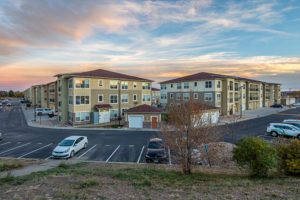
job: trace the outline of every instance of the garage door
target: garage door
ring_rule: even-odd
[[[128,116],[129,126],[129,128],[143,128],[143,123],[144,119],[143,116]]]

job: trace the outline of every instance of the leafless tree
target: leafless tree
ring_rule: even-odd
[[[168,122],[162,126],[162,132],[164,139],[166,143],[172,151],[180,163],[184,174],[190,174],[191,172],[192,166],[198,158],[193,156],[194,149],[198,149],[205,144],[206,144],[220,140],[221,137],[218,132],[216,126],[211,123],[211,119],[209,113],[208,115],[210,106],[203,103],[197,102],[191,99],[191,100],[169,105],[168,109],[169,113],[169,118]]]

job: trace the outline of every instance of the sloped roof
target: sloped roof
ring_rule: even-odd
[[[73,73],[59,74],[55,76],[65,75],[69,75],[71,77],[93,77],[110,78],[117,79],[130,80],[145,81],[149,82],[153,82],[152,80],[141,78],[133,76],[120,73],[110,71],[102,69],[96,69],[98,70],[87,71],[85,72]]]
[[[163,84],[168,83],[172,83],[188,81],[204,80],[211,79],[219,79],[230,78],[247,81],[255,82],[259,82],[264,83],[261,81],[256,80],[245,78],[244,78],[236,76],[232,76],[217,74],[205,72],[202,72],[198,73],[182,77],[169,80],[161,82],[159,83]]]
[[[159,91],[161,90],[157,88],[153,88],[152,86],[151,90],[154,91]]]
[[[127,110],[127,113],[160,113],[163,111],[159,110],[161,109],[155,108],[149,105],[144,104],[142,105],[131,108]]]

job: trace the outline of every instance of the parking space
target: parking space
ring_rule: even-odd
[[[129,145],[119,144],[121,145],[113,144],[91,144],[85,149],[83,149],[76,153],[73,159],[77,159],[89,161],[97,161],[109,163],[109,162],[132,163],[145,163],[146,146],[142,144]],[[56,147],[56,143],[27,142],[0,141],[0,157],[28,158],[39,159],[50,159],[52,150]]]

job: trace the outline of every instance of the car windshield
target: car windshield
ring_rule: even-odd
[[[149,142],[148,148],[151,149],[159,149],[163,148],[163,146],[162,142],[154,141],[150,141],[152,142]]]
[[[64,141],[60,142],[58,146],[72,146],[75,140],[62,140]]]

